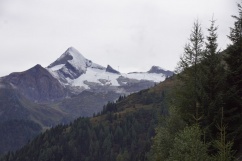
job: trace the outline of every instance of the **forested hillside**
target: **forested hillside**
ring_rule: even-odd
[[[155,87],[132,94],[128,97],[122,96],[114,103],[110,102],[105,106],[102,111],[92,118],[79,118],[69,125],[60,125],[47,131],[40,135],[20,150],[15,153],[9,153],[1,160],[18,161],[31,161],[35,160],[52,161],[75,161],[84,160],[88,161],[109,160],[147,160],[148,156],[148,153],[152,143],[151,139],[155,134],[155,128],[158,123],[159,115],[167,115],[167,107],[164,99],[170,88],[173,84],[173,80],[168,78],[164,83],[156,85]]]

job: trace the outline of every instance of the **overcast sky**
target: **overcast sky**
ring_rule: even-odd
[[[35,65],[39,64],[45,67],[57,59],[68,47],[72,46],[82,53],[82,55],[96,63],[105,66],[109,64],[114,68],[118,69],[122,72],[141,71],[148,71],[153,64],[173,71],[183,51],[184,46],[188,39],[194,22],[197,18],[201,22],[204,34],[206,34],[206,30],[210,25],[210,21],[213,15],[219,28],[218,31],[220,48],[224,49],[230,41],[226,37],[229,33],[229,27],[233,26],[234,20],[230,16],[238,13],[236,3],[239,0],[0,0],[0,76],[29,69]]]

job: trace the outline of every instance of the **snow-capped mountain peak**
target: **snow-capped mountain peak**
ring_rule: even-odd
[[[91,67],[89,68],[106,69],[100,65],[94,63],[90,60],[86,59],[80,52],[73,47],[70,47],[55,61],[48,66],[47,68],[52,71],[58,73],[63,79],[66,78],[74,79],[87,72],[87,68]]]
[[[72,63],[72,66],[78,69],[85,69],[87,64],[88,66],[91,62],[91,61],[89,62],[79,51],[72,47],[71,47],[67,49],[64,54],[62,54],[60,58],[56,60],[58,61],[59,59],[62,60],[60,59],[64,60],[67,59],[67,60],[71,65]]]
[[[90,60],[84,57],[79,51],[72,47],[70,47],[55,61],[46,68],[60,83],[66,87],[71,89],[71,91],[75,93],[79,93],[85,90],[103,91],[112,91],[124,93],[127,92],[132,92],[140,90],[144,88],[147,88],[151,86],[156,82],[161,82],[167,77],[171,76],[173,73],[170,71],[161,68],[157,66],[153,66],[148,72],[136,72],[125,74],[126,73],[121,73],[113,68],[109,64],[106,68],[100,65],[94,63]]]
[[[151,69],[146,73],[154,73],[158,74],[162,73],[169,77],[173,75],[173,72],[165,69],[158,66],[152,66]]]
[[[79,51],[72,47],[70,47],[54,62],[48,66],[48,68],[52,68],[58,66],[64,66],[69,63],[71,66],[77,70],[86,71],[86,66],[90,66],[91,62],[92,61],[88,61]]]

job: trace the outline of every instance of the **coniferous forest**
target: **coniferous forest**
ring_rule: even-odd
[[[178,63],[175,75],[149,89],[145,90],[127,96],[120,96],[116,102],[109,102],[100,113],[94,114],[92,118],[80,118],[76,120],[68,125],[59,125],[44,132],[26,145],[21,149],[15,152],[10,152],[3,156],[0,161],[117,161],[172,161],[176,160],[185,161],[226,161],[241,160],[242,152],[242,42],[242,6],[238,3],[238,15],[231,16],[234,20],[234,26],[231,27],[228,37],[231,41],[225,51],[219,51],[217,39],[219,35],[217,33],[218,28],[215,18],[210,19],[211,24],[207,27],[208,35],[203,35],[202,26],[198,19],[194,22],[190,36]]]
[[[66,160],[71,161],[88,160],[92,161],[105,160],[147,160],[148,156],[148,153],[152,143],[151,139],[155,134],[155,128],[158,123],[159,115],[167,114],[167,106],[163,103],[165,92],[169,87],[171,83],[167,83],[167,85],[156,85],[161,89],[154,89],[144,90],[137,93],[133,94],[128,97],[124,96],[120,96],[118,100],[115,103],[111,102],[104,106],[102,111],[96,115],[95,113],[93,118],[80,118],[76,120],[69,125],[60,125],[45,132],[40,135],[20,150],[14,153],[10,152],[1,160],[21,160],[26,161],[31,160],[46,160],[57,161]]]

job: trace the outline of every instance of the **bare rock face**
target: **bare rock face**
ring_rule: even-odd
[[[120,72],[116,70],[109,65],[108,65],[106,69],[106,72],[108,72],[116,74],[120,74]]]
[[[152,66],[150,70],[149,69],[148,73],[154,73],[158,74],[162,73],[163,74],[167,77],[169,77],[173,75],[174,73],[174,72],[167,70],[161,68],[157,66]]]
[[[64,98],[66,94],[64,87],[60,84],[58,80],[53,77],[47,70],[40,65],[37,65],[32,68],[26,71],[18,73],[13,73],[3,78],[4,80],[8,82],[15,88],[20,92],[27,98],[34,101],[41,102],[46,102],[58,100]]]
[[[86,65],[86,60],[77,50],[72,47],[71,47],[67,49],[57,60],[50,64],[47,68],[51,68],[55,66],[62,66],[61,68],[57,70],[58,75],[62,76],[61,77],[73,79],[77,78],[82,74],[86,72],[85,63]],[[81,64],[80,66],[76,66],[76,64]],[[75,60],[78,59],[80,60]]]

